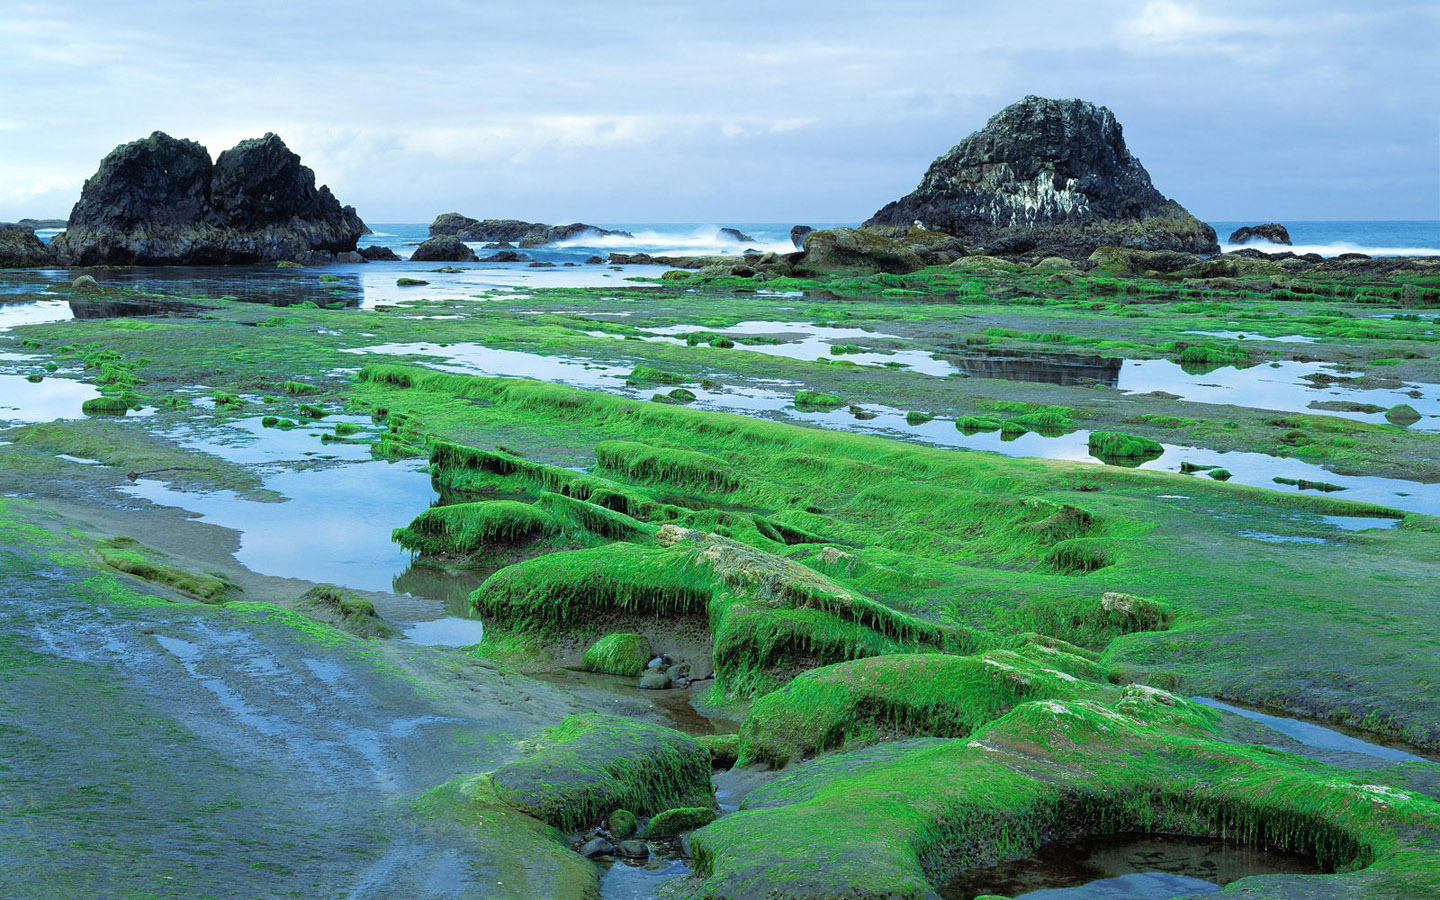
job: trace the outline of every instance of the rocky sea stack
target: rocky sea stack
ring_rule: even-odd
[[[356,241],[367,229],[352,207],[342,207],[326,186],[316,187],[314,173],[274,134],[241,142],[213,162],[202,145],[155,131],[150,137],[119,146],[103,159],[96,174],[86,182],[65,230],[52,244],[58,261],[74,265],[206,265],[284,261],[327,262],[356,253]]]
[[[1268,242],[1274,244],[1289,246],[1293,244],[1287,228],[1283,224],[1275,223],[1265,223],[1252,226],[1244,226],[1233,231],[1228,239],[1228,243],[1236,245],[1257,242]]]
[[[1219,252],[1215,231],[1155,189],[1146,170],[1127,148],[1120,125],[1110,109],[1077,99],[1055,100],[1029,96],[994,115],[983,128],[932,163],[916,191],[883,207],[864,225],[909,228],[916,225],[958,237],[968,246],[991,254],[1057,256],[1081,260],[1101,246],[1207,253]]]

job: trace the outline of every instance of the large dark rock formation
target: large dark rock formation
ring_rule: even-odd
[[[25,268],[43,266],[53,264],[51,250],[35,235],[33,227],[17,224],[0,224],[0,268]]]
[[[524,248],[546,245],[583,236],[610,236],[633,237],[629,232],[605,229],[583,223],[557,225],[506,219],[477,220],[454,212],[440,214],[431,224],[428,232],[433,236],[448,235],[457,237],[464,241],[515,244]]]
[[[1283,245],[1292,245],[1292,241],[1287,229],[1284,225],[1277,223],[1265,223],[1257,225],[1241,227],[1232,232],[1228,239],[1228,243],[1236,245],[1260,241]]]
[[[1109,109],[1079,100],[1053,100],[1030,96],[1000,111],[982,128],[933,163],[914,192],[881,208],[865,226],[919,227],[952,235],[991,254],[1030,254],[1083,259],[1100,246],[1207,253],[1219,252],[1215,231],[1155,189],[1146,170],[1127,149],[1120,124]]]
[[[457,237],[449,235],[439,235],[430,238],[419,245],[409,259],[413,262],[474,262],[478,259],[476,254]]]
[[[326,186],[316,187],[314,173],[274,134],[241,142],[212,162],[204,146],[157,131],[148,138],[120,146],[103,159],[96,174],[87,180],[65,231],[54,240],[55,255],[64,263],[83,265],[152,265],[249,263],[281,261],[320,262],[333,260],[337,254],[353,253],[365,226],[351,207],[342,207]]]

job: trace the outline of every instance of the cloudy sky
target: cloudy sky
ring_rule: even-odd
[[[1208,219],[1440,218],[1440,4],[1425,2],[1086,0],[897,0],[742,2],[408,0],[378,4],[369,0],[99,0],[0,1],[0,219],[66,215],[83,181],[113,146],[158,130],[199,140],[216,154],[243,137],[278,132],[340,197],[372,222],[427,221],[440,211],[558,221],[854,221],[914,187],[928,162],[1022,95],[1077,96],[1111,106],[1160,189]]]

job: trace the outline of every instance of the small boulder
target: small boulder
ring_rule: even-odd
[[[1407,427],[1421,420],[1421,415],[1410,404],[1399,404],[1386,411],[1385,417],[1390,423],[1402,427]]]
[[[637,676],[644,672],[651,657],[650,641],[639,633],[611,633],[600,638],[585,651],[583,658],[583,667],[588,671],[616,675]]]
[[[650,670],[640,677],[638,687],[644,690],[665,690],[672,687],[672,678],[667,672],[656,670]]]
[[[632,839],[621,842],[615,849],[615,855],[622,858],[640,860],[647,859],[650,854],[648,845],[643,840]]]
[[[718,230],[716,237],[720,240],[727,240],[744,243],[750,243],[755,241],[754,238],[734,228],[729,227],[725,227]]]
[[[413,262],[475,262],[479,261],[475,253],[458,238],[451,235],[439,235],[428,239],[419,245],[409,259]]]
[[[72,290],[79,292],[98,292],[102,290],[100,284],[91,275],[81,275],[73,280],[71,284]]]
[[[809,226],[803,225],[796,225],[791,228],[790,235],[793,245],[798,249],[803,248],[805,237],[814,231],[815,229]]]
[[[583,844],[578,851],[581,855],[587,858],[615,855],[615,848],[610,841],[602,837],[595,837]]]

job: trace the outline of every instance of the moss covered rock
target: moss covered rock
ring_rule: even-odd
[[[547,734],[533,756],[501,767],[491,775],[497,794],[511,806],[568,832],[597,823],[620,808],[645,816],[676,807],[713,807],[710,755],[696,740],[678,731],[610,715],[582,714],[571,716]]]
[[[434,555],[474,555],[495,544],[515,542],[554,530],[555,522],[545,511],[527,503],[505,500],[494,500],[434,507],[424,511],[406,527],[394,531],[393,540],[412,552]]]
[[[739,764],[760,763],[775,767],[854,743],[910,736],[951,737],[965,735],[1017,705],[1035,699],[1110,695],[1115,689],[1086,678],[1096,672],[1094,664],[1081,657],[1032,645],[1018,651],[998,650],[983,655],[897,654],[841,663],[805,672],[780,689],[756,700],[742,727]]]
[[[1115,432],[1092,432],[1088,439],[1088,446],[1091,453],[1101,459],[1154,459],[1164,454],[1164,447],[1160,443],[1149,438]]]
[[[717,817],[715,809],[707,806],[697,808],[677,808],[667,810],[656,815],[647,824],[643,836],[649,840],[659,840],[670,839],[705,826],[714,821]]]
[[[585,651],[582,664],[586,670],[606,674],[636,676],[641,674],[652,657],[649,640],[645,636],[634,633],[612,633],[600,638]]]

